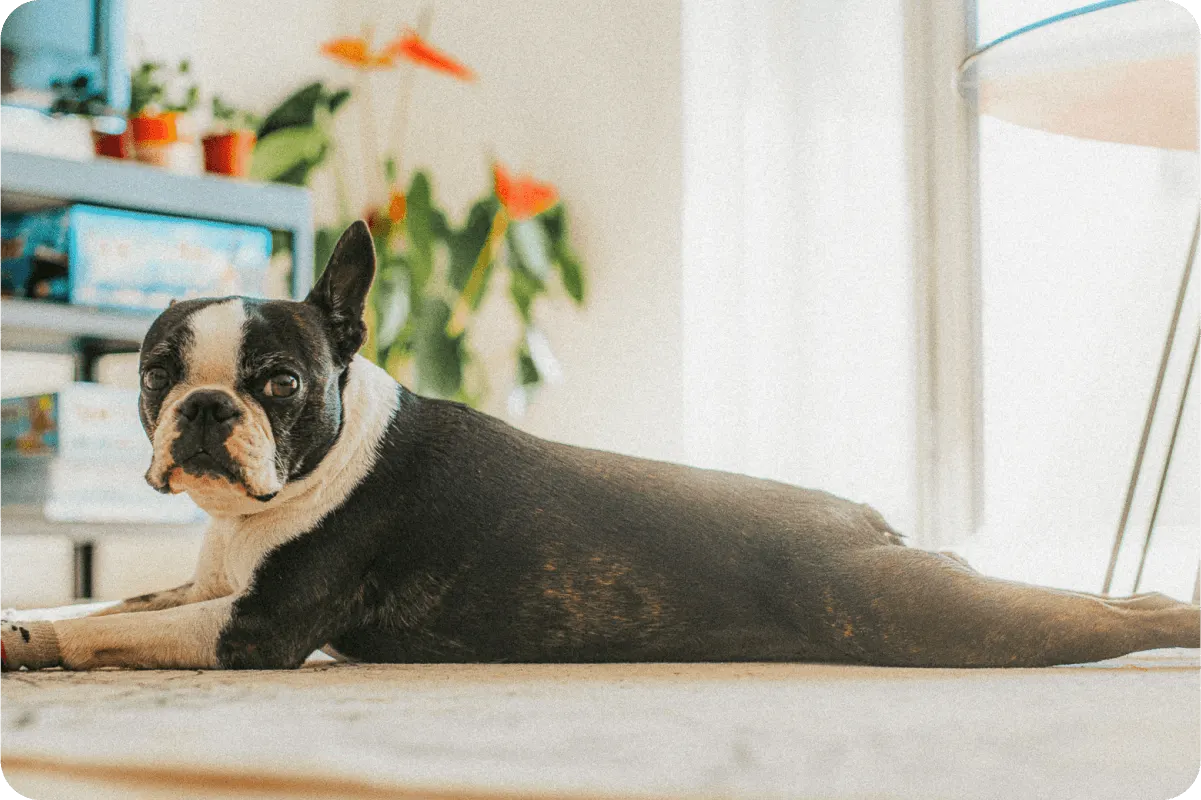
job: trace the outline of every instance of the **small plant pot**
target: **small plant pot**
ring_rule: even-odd
[[[152,144],[162,145],[171,143],[179,139],[178,128],[178,114],[174,112],[165,112],[160,114],[150,115],[141,115],[133,117],[129,121],[135,145]]]
[[[248,130],[237,130],[205,136],[203,140],[205,170],[210,173],[239,177],[246,177],[249,173],[252,155],[256,140],[255,132]]]
[[[92,135],[94,151],[97,156],[120,159],[126,159],[132,157],[134,150],[134,141],[131,126],[127,125],[125,131],[120,134],[108,134],[93,130]]]

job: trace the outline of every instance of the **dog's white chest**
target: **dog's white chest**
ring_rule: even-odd
[[[312,530],[330,513],[343,504],[375,464],[379,444],[398,405],[397,384],[382,370],[356,355],[344,395],[345,424],[338,441],[311,475],[288,485],[258,513],[243,516],[213,517],[196,580],[227,586],[234,593],[243,592],[249,587],[259,566],[270,553],[287,542]]]
[[[278,545],[278,540],[268,543],[256,540],[256,531],[253,526],[249,529],[233,523],[226,537],[223,562],[224,577],[235,593],[241,593],[249,584],[256,568],[270,549]]]
[[[249,586],[257,569],[267,555],[286,542],[311,528],[312,520],[296,520],[294,514],[266,513],[254,517],[232,520],[222,520],[214,523],[222,538],[222,570],[224,579],[235,593],[240,593]]]

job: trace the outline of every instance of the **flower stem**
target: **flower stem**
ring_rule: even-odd
[[[403,161],[416,73],[416,66],[409,62],[402,71],[401,84],[393,114],[393,127],[396,139],[396,148],[394,159],[398,179],[403,180],[404,172]],[[432,7],[427,6],[420,12],[416,25],[416,32],[423,38],[427,37],[432,26],[433,12]]]
[[[487,239],[476,260],[468,280],[456,301],[446,328],[447,334],[452,337],[457,336],[465,329],[468,316],[471,314],[470,298],[478,291],[484,278],[487,266],[494,260],[496,246],[505,234],[508,226],[508,216],[503,209],[498,209],[493,219]]]

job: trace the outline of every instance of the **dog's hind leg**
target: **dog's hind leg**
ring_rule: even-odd
[[[1074,594],[1097,599],[1117,608],[1151,610],[1177,607],[1187,604],[1157,592],[1149,592],[1117,597],[1072,590]],[[937,554],[955,561],[967,568],[976,571],[966,559],[953,551],[941,550]]]
[[[918,549],[885,546],[849,553],[837,601],[855,633],[853,645],[859,656],[877,664],[948,667],[1036,666],[1097,661],[1144,649],[1201,646],[1201,608],[1180,603],[1162,604],[1158,598],[1138,599],[1127,605],[1091,596],[986,577],[949,558]]]

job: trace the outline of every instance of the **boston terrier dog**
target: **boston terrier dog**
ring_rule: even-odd
[[[140,416],[154,449],[146,480],[160,492],[185,492],[213,518],[191,583],[123,601],[92,616],[3,624],[5,668],[295,668],[317,649],[365,662],[815,661],[923,667],[1025,667],[1100,660],[1147,648],[1201,646],[1200,608],[1156,594],[1111,598],[1013,583],[980,575],[957,557],[912,548],[870,507],[827,494],[765,480],[588,450],[538,439],[461,404],[417,397],[357,353],[364,339],[363,309],[376,267],[371,235],[361,221],[345,231],[316,287],[303,302],[226,298],[176,302],[152,324],[140,354]]]

